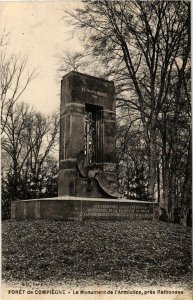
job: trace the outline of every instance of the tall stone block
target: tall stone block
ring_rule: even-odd
[[[59,158],[60,162],[59,179],[59,187],[58,192],[59,196],[68,195],[72,195],[76,196],[76,191],[81,189],[80,183],[84,183],[83,190],[86,191],[86,180],[77,180],[81,175],[77,166],[77,158],[80,152],[84,153],[90,168],[95,168],[92,166],[100,166],[106,174],[109,180],[116,180],[116,176],[115,159],[116,155],[115,148],[115,135],[116,129],[115,114],[114,86],[113,82],[98,78],[75,72],[71,72],[64,76],[61,85],[60,129],[60,151]],[[94,196],[101,196],[100,187],[94,182]],[[89,194],[85,192],[85,196],[92,195],[89,190]],[[88,189],[89,187],[89,179],[88,181]]]

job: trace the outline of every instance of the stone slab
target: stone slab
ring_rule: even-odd
[[[123,199],[119,200],[115,199],[97,198],[73,197],[68,196],[66,197],[48,198],[40,199],[36,199],[15,201],[11,203],[11,213],[12,219],[17,220],[23,220],[30,219],[35,220],[42,219],[66,221],[82,221],[91,219],[94,220],[103,220],[107,221],[110,220],[114,221],[119,220],[151,220],[155,219],[157,204],[152,202],[132,200]]]

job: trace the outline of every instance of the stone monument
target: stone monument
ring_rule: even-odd
[[[118,189],[116,169],[115,133],[116,133],[115,109],[114,90],[114,86],[113,82],[75,72],[71,72],[63,77],[61,88],[61,98],[60,143],[59,182],[58,195],[63,196],[65,195],[87,197],[109,197],[118,198]]]
[[[116,167],[116,148],[115,144],[116,124],[114,89],[114,83],[109,81],[73,71],[64,76],[61,85],[60,129],[59,175],[58,188],[58,197],[54,198],[22,200],[12,202],[11,207],[12,219],[20,220],[27,219],[46,219],[72,221],[80,221],[90,219],[110,220],[153,219],[155,203],[150,202],[122,199],[118,192],[118,185]]]

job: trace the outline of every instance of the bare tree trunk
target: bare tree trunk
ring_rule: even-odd
[[[168,214],[168,205],[169,187],[168,179],[169,177],[169,158],[167,152],[167,140],[166,125],[167,127],[166,120],[166,113],[164,113],[163,116],[163,124],[162,141],[162,184],[163,192],[162,199],[163,197],[163,202],[162,204],[166,211],[167,216]]]
[[[156,175],[157,159],[157,155],[156,134],[156,117],[154,112],[152,115],[152,119],[150,127],[150,131],[149,146],[150,151],[149,162],[149,177],[150,175],[149,184],[150,182],[149,191],[150,195],[153,200],[155,200],[155,193]]]
[[[160,169],[159,162],[157,162],[157,192],[158,198],[157,201],[159,205],[160,203],[161,196],[160,181]]]
[[[174,139],[174,141],[172,144],[172,156],[170,170],[171,175],[170,176],[170,189],[169,196],[170,194],[169,208],[169,212],[170,218],[173,222],[174,220],[174,216],[173,214],[175,209],[176,213],[178,209],[179,209],[177,200],[176,195],[176,163],[177,165],[176,157],[177,153],[176,148],[176,139]]]
[[[192,226],[192,219],[191,215],[192,209],[192,199],[191,194],[192,196],[192,172],[191,168],[192,164],[192,155],[191,144],[191,140],[189,141],[188,150],[188,154],[187,159],[185,176],[184,181],[183,189],[182,194],[181,213],[181,223],[186,226]]]
[[[165,153],[163,153],[162,156],[162,174],[163,190],[163,209],[164,207],[168,216],[168,204],[169,200],[168,202],[169,194],[169,183],[168,185],[169,170],[167,160]]]

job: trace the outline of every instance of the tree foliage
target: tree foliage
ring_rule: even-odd
[[[0,36],[0,87],[1,109],[1,135],[2,157],[2,218],[10,218],[10,202],[17,199],[37,198],[41,196],[57,196],[57,172],[58,166],[53,152],[55,147],[58,143],[58,136],[59,114],[55,113],[49,116],[44,115],[35,111],[25,103],[21,101],[27,88],[31,81],[37,76],[36,69],[28,71],[28,60],[27,56],[21,57],[9,52],[9,35],[4,29]]]
[[[9,160],[5,162],[4,171],[6,177],[9,178],[9,193],[12,199],[24,199],[33,197],[43,193],[45,177],[49,175],[50,172],[55,172],[54,169],[56,164],[55,160],[51,157],[52,152],[58,141],[58,131],[59,117],[57,113],[50,116],[45,116],[30,109],[27,104],[22,103],[14,106],[11,113],[8,115],[7,122],[2,139],[2,153],[4,153]]]
[[[9,34],[4,29],[0,35],[0,92],[1,114],[1,133],[3,133],[5,129],[7,122],[8,116],[11,111],[14,104],[19,100],[26,89],[30,83],[37,75],[37,71],[35,68],[31,70],[27,70],[28,58],[26,55],[24,57],[20,57],[14,54],[10,54],[8,49],[9,39]]]
[[[70,12],[66,12],[64,19],[74,25],[74,32],[81,37],[85,47],[84,53],[92,67],[93,61],[97,62],[102,76],[115,81],[117,105],[130,118],[119,118],[119,123],[123,124],[125,135],[122,136],[125,147],[117,149],[125,158],[125,168],[129,161],[128,170],[132,168],[136,175],[138,167],[131,158],[133,150],[136,154],[141,146],[144,150],[138,155],[143,157],[143,161],[138,164],[147,171],[144,177],[147,181],[148,193],[153,199],[157,199],[173,220],[173,210],[180,209],[182,220],[183,216],[182,210],[187,215],[191,205],[189,198],[184,195],[185,188],[190,191],[191,176],[187,168],[191,151],[190,136],[190,3],[185,1],[111,1],[103,0],[99,1],[83,0],[83,7]],[[127,143],[135,132],[139,122],[141,127],[138,140],[132,144]],[[118,147],[122,145],[118,142]]]

